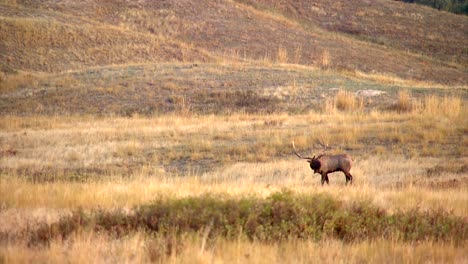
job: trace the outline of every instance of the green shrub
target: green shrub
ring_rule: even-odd
[[[119,236],[142,230],[150,234],[166,237],[188,233],[195,233],[208,230],[211,237],[222,236],[232,240],[243,234],[251,240],[262,241],[277,241],[293,239],[312,239],[319,240],[326,236],[348,242],[381,238],[394,238],[406,241],[435,240],[449,240],[455,242],[463,242],[467,239],[468,223],[466,219],[455,216],[443,211],[434,211],[420,212],[418,209],[390,214],[367,201],[345,203],[324,194],[305,195],[282,191],[265,198],[249,197],[237,198],[225,196],[209,195],[176,199],[156,200],[150,204],[138,207],[133,213],[98,211],[87,214],[82,211],[75,212],[72,216],[63,218],[57,223],[44,226],[34,233],[31,239],[31,244],[46,243],[56,237],[65,238],[74,232],[83,229],[95,230],[99,232],[106,232],[112,235]]]
[[[459,14],[463,14],[467,15],[468,13],[468,5],[467,1],[463,0],[398,0],[400,1],[408,3],[415,3],[428,6],[435,8],[439,10],[443,10]]]

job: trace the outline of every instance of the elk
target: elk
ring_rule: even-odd
[[[344,173],[346,178],[346,184],[352,184],[353,177],[350,172],[352,164],[352,159],[348,154],[328,155],[323,153],[316,157],[305,157],[299,154],[296,149],[293,140],[292,145],[294,152],[299,158],[304,159],[309,162],[312,170],[316,173],[321,174],[321,184],[323,185],[325,182],[329,184],[328,174],[335,172],[340,171]],[[319,142],[325,150],[330,147]]]

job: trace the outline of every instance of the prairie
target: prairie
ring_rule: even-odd
[[[2,256],[7,262],[28,261],[35,259],[56,262],[68,259],[98,262],[114,259],[143,262],[189,262],[195,256],[200,263],[215,261],[300,262],[347,259],[353,262],[398,259],[417,262],[436,261],[463,262],[466,258],[466,229],[451,231],[459,234],[461,243],[455,243],[452,235],[442,239],[421,229],[423,240],[416,238],[403,239],[394,233],[391,239],[384,233],[362,238],[351,236],[348,241],[324,232],[319,240],[312,237],[262,242],[262,235],[252,240],[242,224],[236,225],[240,233],[231,238],[214,231],[221,227],[210,225],[211,216],[199,220],[202,227],[165,235],[142,230],[129,228],[133,224],[125,224],[124,235],[115,235],[115,231],[96,231],[96,222],[105,217],[107,224],[112,225],[113,221],[127,221],[142,206],[153,204],[172,206],[188,198],[195,207],[208,195],[242,204],[242,200],[270,199],[285,192],[301,197],[315,197],[323,195],[347,208],[370,206],[390,217],[395,216],[436,217],[439,221],[454,221],[466,226],[468,177],[466,163],[466,109],[461,98],[429,96],[413,101],[411,110],[363,111],[358,108],[338,110],[341,95],[337,94],[324,112],[310,112],[306,114],[293,114],[167,115],[149,117],[41,116],[2,116],[2,148],[0,189],[2,229]],[[355,180],[352,186],[345,186],[344,176],[339,173],[331,174],[329,186],[320,186],[318,175],[314,176],[306,163],[292,155],[291,140],[295,141],[300,151],[306,155],[323,151],[315,144],[319,139],[335,148],[330,152],[349,152],[354,160],[353,173]],[[51,236],[45,252],[40,245],[27,246],[42,228],[73,219],[82,213],[95,224],[84,224],[70,234],[59,231],[47,231]],[[400,254],[414,247],[418,248],[415,255]],[[88,255],[87,243],[99,244]],[[386,251],[384,255],[374,252],[375,247]],[[348,100],[358,100],[348,94]],[[266,253],[270,258],[260,258]]]
[[[152,263],[318,263],[329,262],[364,263],[467,263],[468,226],[468,142],[466,16],[391,0],[365,1],[283,0],[63,1],[0,0],[0,263],[82,263],[121,262]],[[313,175],[307,163],[293,155],[292,140],[302,155],[317,155],[325,152],[317,142],[331,146],[327,153],[347,153],[353,157],[353,184],[346,187],[343,173],[330,174],[330,185],[320,186],[320,176]]]

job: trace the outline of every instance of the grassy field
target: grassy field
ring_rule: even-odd
[[[362,110],[352,92],[338,92],[323,111],[304,114],[258,114],[202,115],[188,113],[149,117],[43,116],[3,116],[1,122],[2,157],[0,161],[1,174],[0,178],[2,258],[8,262],[39,260],[60,262],[64,259],[76,261],[104,261],[120,260],[150,262],[236,262],[249,261],[259,263],[270,262],[357,261],[462,262],[466,260],[467,217],[468,213],[466,142],[467,113],[464,98],[427,96],[419,100],[408,98],[408,92],[401,92],[393,110]],[[330,152],[346,152],[352,154],[355,164],[352,170],[355,180],[352,186],[345,186],[345,177],[339,173],[332,174],[330,186],[321,187],[318,175],[313,175],[307,164],[293,155],[290,143],[293,139],[303,154],[321,153],[315,142],[320,139],[335,148]],[[250,226],[251,219],[262,219],[265,208],[273,199],[285,199],[278,210],[286,210],[277,222],[254,222],[269,231]],[[167,232],[151,231],[141,219],[144,208],[174,224]],[[225,224],[212,220],[236,211],[223,207],[253,204]],[[317,199],[313,206],[326,206],[330,202],[343,209],[317,209],[301,204],[308,199]],[[352,214],[375,224],[353,225]],[[329,219],[326,225],[317,227],[315,222],[307,222],[315,217]],[[316,231],[294,233],[298,223]],[[349,229],[344,237],[335,232],[344,226]],[[287,238],[269,240],[264,234]],[[185,214],[194,209],[199,217]],[[394,218],[396,223],[392,230],[389,220]],[[41,243],[45,240],[48,246],[44,249]],[[320,216],[301,215],[314,213]],[[409,229],[412,224],[419,229]]]
[[[4,115],[61,115],[130,116],[134,115],[149,116],[165,114],[202,114],[261,113],[288,113],[299,114],[311,111],[320,112],[334,107],[331,101],[341,90],[350,92],[357,102],[349,109],[343,109],[344,105],[337,105],[338,110],[361,110],[366,111],[395,109],[400,91],[407,91],[409,97],[419,102],[424,101],[426,95],[451,98],[468,99],[468,93],[465,85],[446,86],[425,81],[405,80],[390,75],[328,70],[324,71],[317,67],[286,64],[256,62],[244,63],[229,61],[219,63],[182,63],[178,62],[166,63],[134,64],[100,67],[61,73],[21,73],[3,76],[0,80],[0,112]],[[368,96],[355,93],[376,90],[381,94]]]
[[[0,263],[99,263],[103,262],[176,263],[468,263],[468,139],[466,17],[424,7],[387,0],[372,1],[244,0],[102,1],[0,0],[0,207]],[[330,185],[321,186],[318,174],[313,174],[308,163],[293,154],[292,141],[303,156],[323,153],[318,141],[331,146],[327,153],[347,153],[353,157],[353,184],[347,187],[342,172],[330,174]]]

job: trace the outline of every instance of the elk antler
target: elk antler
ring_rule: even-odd
[[[295,147],[294,141],[292,141],[292,144],[295,155],[302,159],[311,160],[312,160],[316,157],[315,156],[312,158],[308,157],[304,157],[300,155],[297,151]]]
[[[328,150],[332,149],[332,147],[331,147],[327,144],[323,143],[323,140],[317,140],[317,144],[319,144],[323,149],[323,153],[327,151]]]

